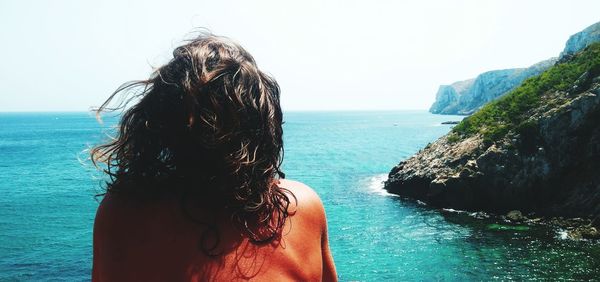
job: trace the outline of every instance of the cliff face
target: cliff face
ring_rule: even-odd
[[[600,41],[600,21],[588,27],[582,31],[577,33],[573,35],[569,38],[563,51],[560,55],[560,60],[568,56],[576,53],[593,43]]]
[[[436,100],[430,109],[430,113],[454,113],[458,111],[460,105],[459,100],[464,94],[466,90],[470,89],[473,84],[475,79],[468,80],[456,82],[450,85],[442,85],[440,86],[436,95]]]
[[[487,103],[496,99],[511,91],[526,79],[537,75],[544,71],[553,65],[557,60],[555,57],[547,60],[540,62],[528,68],[522,68],[490,71],[482,74],[473,80],[472,84],[461,91],[457,91],[453,99],[447,99],[446,95],[441,91],[448,87],[453,87],[456,83],[446,86],[441,86],[436,96],[436,100],[430,109],[430,112],[436,114],[451,114],[468,115],[473,113]],[[586,28],[582,31],[572,35],[566,43],[565,47],[558,60],[563,60],[593,43],[600,41],[600,22]]]
[[[483,105],[503,95],[513,89],[528,78],[539,74],[554,64],[557,59],[553,58],[534,65],[528,68],[521,68],[489,71],[479,75],[477,78],[464,81],[457,82],[450,85],[441,85],[436,96],[436,100],[430,109],[430,112],[436,114],[447,114],[470,115]]]
[[[557,64],[541,75],[529,80],[501,99],[487,105],[480,111],[466,118],[447,135],[429,145],[417,154],[393,168],[385,185],[385,189],[393,193],[424,201],[434,206],[497,212],[504,212],[515,209],[549,215],[588,217],[600,216],[600,43],[588,47],[585,51]]]

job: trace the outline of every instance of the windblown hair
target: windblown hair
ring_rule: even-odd
[[[117,193],[126,192],[141,195],[183,187],[189,197],[203,198],[220,203],[230,211],[233,218],[254,243],[270,242],[280,233],[288,215],[291,193],[278,185],[278,179],[285,177],[280,168],[283,156],[282,123],[282,113],[279,100],[280,88],[273,78],[259,70],[252,56],[240,46],[229,39],[208,34],[202,34],[174,50],[172,59],[166,64],[155,70],[149,79],[127,83],[118,88],[103,105],[96,110],[98,116],[104,111],[123,110],[116,137],[108,143],[95,147],[90,151],[93,164],[104,163],[104,171],[109,177],[106,188],[106,193]],[[109,107],[113,99],[120,94],[127,98],[116,107]],[[135,104],[128,108],[127,104],[134,100]]]

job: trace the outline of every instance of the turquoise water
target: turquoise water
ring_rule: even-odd
[[[311,186],[321,195],[328,215],[331,246],[341,281],[464,280],[520,280],[527,279],[550,280],[587,280],[600,278],[600,243],[560,240],[556,231],[541,227],[533,227],[528,230],[513,228],[502,230],[489,228],[496,220],[476,220],[464,213],[432,210],[425,206],[388,195],[380,188],[389,169],[448,131],[451,126],[439,125],[441,121],[456,120],[460,117],[430,115],[425,112],[405,111],[401,112],[294,112],[285,114],[285,137],[286,147],[284,169],[288,178],[302,181]],[[91,267],[91,244],[93,219],[97,203],[93,196],[98,192],[99,181],[95,172],[86,162],[80,163],[77,157],[86,157],[80,151],[102,139],[101,128],[94,118],[85,113],[0,113],[0,281],[25,280],[88,280]]]

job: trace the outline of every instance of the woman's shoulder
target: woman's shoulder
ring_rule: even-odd
[[[320,199],[316,192],[312,188],[305,184],[301,182],[287,179],[279,179],[279,187],[284,188],[294,193],[298,197],[302,197],[307,199],[305,200],[311,200],[315,201],[316,200],[320,201]]]
[[[103,197],[98,206],[96,213],[94,226],[95,231],[105,236],[105,240],[112,239],[119,239],[122,235],[154,224],[157,218],[162,219],[174,214],[178,210],[175,206],[177,202],[174,196],[166,196],[161,199],[137,197],[123,193],[107,192]]]
[[[317,193],[313,189],[307,185],[301,182],[292,180],[284,179],[280,179],[278,186],[287,190],[291,192],[299,203],[303,205],[313,205],[322,206],[321,200]]]
[[[337,281],[337,276],[333,259],[329,248],[327,226],[327,221],[322,201],[316,192],[310,187],[300,182],[288,180],[280,180],[279,186],[288,190],[294,194],[297,199],[296,214],[293,219],[301,221],[301,224],[294,225],[296,229],[295,235],[299,238],[299,244],[303,246],[303,254],[308,254],[305,250],[309,244],[306,238],[320,238],[317,243],[315,248],[318,248],[317,255],[321,261],[320,270],[321,268],[320,280],[325,281]],[[317,261],[315,257],[307,258],[303,261]]]
[[[294,196],[290,199],[291,205],[290,203],[291,212],[296,213],[302,217],[307,217],[314,221],[318,221],[322,226],[325,222],[325,212],[322,201],[316,192],[306,184],[296,181],[284,179],[281,178],[278,186],[291,192]]]

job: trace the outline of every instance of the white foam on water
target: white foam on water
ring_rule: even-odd
[[[569,239],[569,238],[567,230],[558,230],[557,233],[557,238],[560,239],[564,240]]]
[[[467,212],[462,210],[458,210],[450,208],[442,208],[443,211],[453,213],[462,214],[466,214]]]
[[[384,189],[384,182],[388,179],[388,175],[386,174],[381,174],[373,176],[365,180],[365,182],[364,186],[365,186],[368,193],[372,194],[376,194],[382,196],[387,196],[396,197],[399,195],[392,194],[388,192]]]

